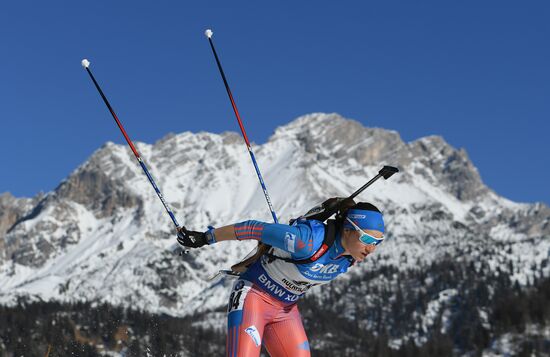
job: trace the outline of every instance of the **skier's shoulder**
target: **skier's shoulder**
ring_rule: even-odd
[[[302,231],[302,234],[316,238],[320,237],[322,241],[326,227],[326,225],[322,222],[317,220],[305,219],[298,219],[293,225]]]
[[[292,255],[296,259],[301,259],[308,258],[316,252],[321,246],[324,240],[325,232],[325,225],[323,222],[315,220],[298,220],[292,225],[299,229],[300,234],[295,243],[295,249]]]

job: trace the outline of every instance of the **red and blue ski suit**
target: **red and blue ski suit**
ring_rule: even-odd
[[[264,255],[257,261],[235,282],[229,299],[228,314],[227,357],[242,357],[259,356],[262,343],[272,357],[286,356],[291,357],[303,357],[310,356],[309,345],[296,302],[312,286],[328,283],[338,275],[344,273],[353,262],[351,257],[341,255],[344,251],[339,232],[333,244],[318,260],[305,264],[295,264],[279,259],[272,259]],[[313,220],[301,220],[291,226],[282,224],[271,224],[251,220],[233,225],[238,240],[253,239],[273,246],[273,255],[297,260],[311,258],[324,243],[325,225],[321,222]]]

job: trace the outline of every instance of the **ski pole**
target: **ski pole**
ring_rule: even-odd
[[[139,153],[131,140],[126,132],[124,128],[103,92],[101,88],[89,68],[90,63],[87,59],[83,59],[81,63],[88,73],[98,91],[107,107],[112,115],[116,123],[123,135],[126,141],[130,147],[133,153],[157,194],[163,205],[177,229],[181,227],[177,221],[172,211],[169,207],[164,198],[162,194],[148,170]]]
[[[220,61],[214,46],[212,39],[213,32],[209,28],[205,32],[206,38],[207,36],[209,42],[226,89],[228,95],[234,112],[236,117],[246,145],[263,191],[272,216],[275,223],[279,223],[265,184],[249,141],[243,124],[237,107],[224,72]]]

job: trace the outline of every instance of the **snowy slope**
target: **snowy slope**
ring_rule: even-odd
[[[351,278],[386,265],[406,270],[428,265],[451,256],[458,260],[482,260],[497,268],[513,259],[516,269],[509,277],[523,285],[533,278],[533,265],[550,274],[550,266],[542,267],[548,259],[550,248],[550,209],[542,204],[519,204],[500,197],[483,184],[478,173],[464,151],[453,148],[440,137],[427,137],[409,143],[403,142],[397,132],[368,127],[334,114],[315,113],[301,117],[278,129],[266,144],[253,147],[281,223],[302,213],[330,196],[345,196],[361,186],[385,164],[397,166],[402,170],[388,181],[380,180],[359,197],[377,204],[386,214],[389,237],[372,258],[352,269]],[[106,143],[54,190],[25,210],[25,214],[0,237],[0,302],[9,303],[21,295],[47,300],[98,300],[175,315],[214,310],[225,304],[230,279],[209,280],[218,270],[227,268],[256,244],[231,242],[194,251],[182,257],[174,256],[169,249],[175,241],[173,226],[152,188],[129,150],[124,146]],[[272,221],[248,155],[240,137],[234,133],[217,134],[184,132],[166,137],[153,145],[138,143],[138,148],[179,221],[191,229],[202,230],[209,224],[218,226],[250,218]],[[447,297],[442,295],[434,299],[430,312],[444,308]],[[430,324],[428,315],[421,321]]]

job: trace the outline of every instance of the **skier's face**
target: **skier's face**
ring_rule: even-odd
[[[376,247],[374,244],[364,244],[359,240],[360,234],[358,231],[349,229],[344,229],[343,234],[343,241],[344,247],[347,253],[352,256],[352,258],[359,262],[363,261],[368,255],[375,251]],[[364,232],[377,238],[381,238],[384,234],[380,231],[374,230],[364,230]]]

